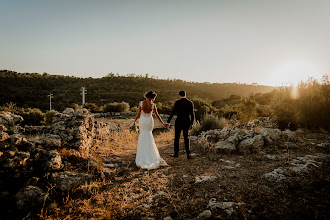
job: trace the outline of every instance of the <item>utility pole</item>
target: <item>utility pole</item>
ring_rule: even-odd
[[[87,93],[86,94],[87,91],[85,87],[81,87],[82,102],[83,107],[85,103],[85,96]]]
[[[50,100],[50,112],[52,110],[51,99],[52,101],[53,95],[51,92],[48,96],[49,96]]]
[[[225,100],[227,97],[227,90],[225,90]]]

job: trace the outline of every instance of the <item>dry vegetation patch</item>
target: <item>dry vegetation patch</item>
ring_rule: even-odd
[[[53,219],[161,219],[168,217],[175,219],[193,219],[206,210],[211,209],[210,219],[291,219],[295,218],[302,219],[310,218],[327,219],[329,215],[329,163],[328,159],[323,160],[318,167],[310,167],[309,172],[302,175],[291,175],[281,182],[269,182],[263,175],[279,167],[284,167],[289,165],[290,160],[299,156],[318,153],[329,154],[328,149],[315,146],[328,141],[329,135],[302,131],[297,133],[301,140],[297,146],[291,148],[290,145],[277,146],[265,149],[256,154],[245,155],[229,154],[215,154],[211,152],[205,152],[199,147],[192,145],[193,159],[187,161],[184,150],[180,152],[179,158],[170,157],[173,150],[172,144],[174,135],[172,130],[165,132],[156,132],[154,136],[161,155],[170,165],[159,169],[149,171],[141,170],[135,166],[135,156],[138,134],[129,132],[126,126],[122,126],[120,132],[111,134],[111,142],[96,147],[91,156],[98,164],[108,163],[119,165],[112,168],[105,168],[101,166],[93,170],[94,179],[74,192],[70,192],[62,203],[57,204],[55,209],[47,210],[46,218]],[[221,204],[234,204],[230,209],[216,208],[212,209],[207,206],[212,198]],[[185,149],[182,142],[181,149]],[[267,155],[274,155],[274,157],[267,157]]]

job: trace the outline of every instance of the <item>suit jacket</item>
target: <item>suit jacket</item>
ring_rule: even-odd
[[[171,120],[174,115],[177,114],[177,118],[175,123],[176,125],[189,126],[193,125],[194,119],[195,118],[194,113],[194,107],[193,103],[189,100],[185,98],[181,98],[175,102],[174,107],[170,116],[169,117],[167,122],[170,123]]]

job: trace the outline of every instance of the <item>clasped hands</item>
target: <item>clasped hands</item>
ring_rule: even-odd
[[[169,128],[170,126],[170,124],[168,123],[164,123],[164,125],[163,125],[165,128]]]

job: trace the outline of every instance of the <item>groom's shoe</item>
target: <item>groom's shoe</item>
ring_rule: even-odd
[[[188,154],[187,157],[187,159],[192,159],[192,158],[191,154]]]
[[[173,156],[171,157],[177,158],[178,157],[178,153],[176,152],[170,156]]]

